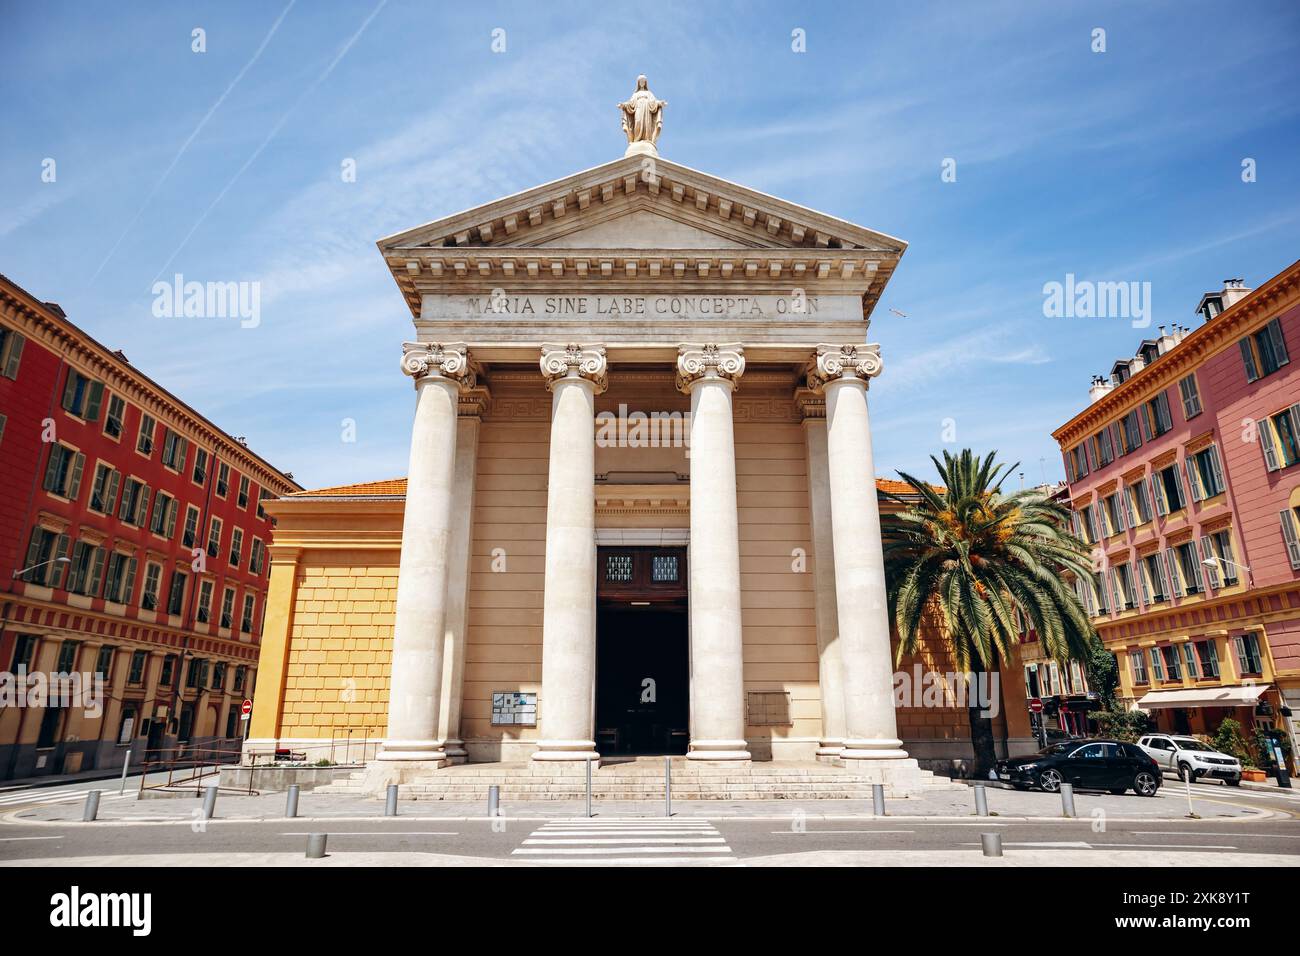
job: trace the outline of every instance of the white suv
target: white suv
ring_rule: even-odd
[[[1220,779],[1231,786],[1237,786],[1241,783],[1242,770],[1240,762],[1235,758],[1219,752],[1200,740],[1189,736],[1158,734],[1149,734],[1139,739],[1138,746],[1160,764],[1162,769],[1176,773],[1183,780],[1197,780],[1203,777]]]

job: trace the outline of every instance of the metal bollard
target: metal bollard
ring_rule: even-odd
[[[665,755],[664,762],[665,800],[665,817],[672,817],[671,773],[671,758]]]
[[[884,788],[883,784],[872,784],[873,808],[874,815],[881,816],[886,815]]]
[[[1003,857],[1002,849],[1001,835],[998,833],[981,833],[981,842],[983,855],[986,857]]]
[[[1060,785],[1060,790],[1062,801],[1063,816],[1070,818],[1076,817],[1076,813],[1074,801],[1073,786],[1067,782]]]
[[[298,814],[298,808],[300,792],[300,786],[295,784],[289,787],[286,801],[285,818],[295,818]]]
[[[986,788],[981,783],[974,786],[976,812],[978,816],[989,816]]]
[[[207,820],[213,818],[219,787],[214,784],[206,787],[203,797],[202,819]]]
[[[124,792],[132,751],[128,748],[125,753],[125,757],[121,777],[121,782],[119,792],[119,796]]]
[[[386,803],[384,815],[390,817],[398,815],[397,805],[398,797],[398,784],[388,784],[386,792]]]
[[[306,852],[306,857],[310,859],[319,859],[325,857],[326,853],[327,839],[327,834],[323,833],[308,833]]]
[[[586,815],[588,818],[592,817],[592,760],[586,760]]]
[[[489,787],[488,798],[488,816],[492,818],[499,816],[499,786],[493,785]]]
[[[85,805],[83,813],[83,822],[91,822],[96,821],[99,804],[101,791],[97,790],[92,790],[87,793]]]

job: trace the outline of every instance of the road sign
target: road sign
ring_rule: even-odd
[[[1031,698],[1028,702],[1029,712],[1037,714],[1043,712],[1044,706],[1042,700],[1038,698]]]
[[[252,703],[251,699],[245,699],[241,706],[241,720],[249,720],[251,715],[252,707]]]

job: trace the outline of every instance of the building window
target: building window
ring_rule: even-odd
[[[97,653],[94,673],[106,680],[110,674],[115,648],[110,645],[104,645]]]
[[[175,676],[176,656],[172,654],[166,654],[164,659],[160,674],[159,685],[165,687],[172,687]]]
[[[236,528],[232,531],[231,547],[229,558],[229,564],[233,567],[239,567],[241,561],[242,553],[243,533],[242,529]]]
[[[241,619],[241,631],[245,633],[251,633],[253,625],[253,621],[255,604],[255,596],[251,593],[246,593],[244,597],[242,614]]]
[[[250,478],[246,476],[240,476],[238,488],[237,505],[241,510],[247,508],[250,498]]]
[[[1216,643],[1212,640],[1204,640],[1196,643],[1196,652],[1200,662],[1200,671],[1204,678],[1218,678],[1220,674]]]
[[[1166,392],[1162,391],[1144,405],[1145,423],[1147,427],[1147,434],[1151,437],[1157,437],[1166,433],[1172,428],[1172,421]]]
[[[1124,608],[1130,610],[1136,606],[1136,597],[1131,567],[1126,563],[1115,567],[1113,571],[1119,584],[1119,597],[1122,601]]]
[[[215,490],[217,497],[226,498],[229,490],[229,485],[230,469],[228,464],[224,463],[219,463],[217,470],[217,478]]]
[[[200,592],[196,614],[196,618],[199,623],[208,623],[210,616],[210,610],[213,591],[213,582],[210,580],[203,580],[200,586]]]
[[[1167,679],[1173,681],[1177,681],[1182,679],[1180,658],[1177,648],[1173,645],[1165,645],[1160,650],[1164,662]]]
[[[25,339],[21,334],[13,330],[5,328],[0,328],[0,375],[16,381],[21,360]]]
[[[1150,587],[1151,599],[1156,602],[1164,601],[1168,599],[1164,562],[1162,556],[1158,551],[1142,559],[1146,576]]]
[[[1248,383],[1273,373],[1290,362],[1280,322],[1275,318],[1255,332],[1240,340],[1239,343]]]
[[[1077,481],[1089,475],[1089,461],[1087,452],[1086,443],[1081,443],[1068,451],[1068,463],[1070,470],[1070,481]]]
[[[184,547],[189,548],[193,548],[195,544],[197,536],[198,525],[200,514],[199,509],[190,504],[187,508],[186,517],[183,530],[182,542]]]
[[[264,520],[267,518],[264,506],[265,501],[273,497],[270,491],[263,487],[259,489],[258,496],[257,517]]]
[[[24,565],[25,571],[20,577],[26,583],[53,588],[61,586],[66,564],[57,560],[67,555],[69,540],[67,534],[60,534],[37,524],[33,529]]]
[[[1107,465],[1114,460],[1114,456],[1112,435],[1109,428],[1105,428],[1092,437],[1094,457],[1100,467]]]
[[[238,665],[235,671],[233,691],[242,692],[245,686],[247,667],[243,665]]]
[[[1262,660],[1258,638],[1254,633],[1246,633],[1233,638],[1237,656],[1241,676],[1262,674]]]
[[[192,481],[199,486],[203,486],[206,480],[209,455],[207,451],[200,448],[196,448],[195,462],[192,474]]]
[[[127,478],[124,484],[118,514],[119,519],[125,523],[138,527],[143,527],[147,518],[149,499],[149,489],[147,485],[133,478]]]
[[[79,642],[64,640],[60,646],[55,670],[60,673],[70,673],[75,669],[77,652],[80,646]]]
[[[219,626],[224,629],[228,629],[232,627],[235,593],[234,588],[225,588],[223,595],[221,615]]]
[[[187,575],[182,572],[174,570],[171,577],[168,599],[168,614],[178,616],[183,614],[184,598]]]
[[[1118,492],[1103,499],[1103,505],[1106,521],[1111,535],[1117,534],[1126,529],[1125,513],[1122,503],[1122,493]]]
[[[103,397],[104,387],[103,383],[92,380],[73,369],[69,369],[61,402],[63,409],[76,417],[89,421],[94,421],[98,419]]]
[[[1273,472],[1300,462],[1300,404],[1296,404],[1276,414],[1261,418],[1258,423],[1257,431],[1267,470]]]
[[[1136,512],[1138,523],[1148,523],[1152,517],[1152,509],[1147,484],[1140,480],[1128,487],[1131,503]]]
[[[220,519],[214,516],[211,520],[208,539],[207,550],[208,556],[215,558],[220,554],[220,543],[222,527],[222,523]]]
[[[109,515],[113,513],[116,507],[118,490],[120,484],[121,474],[107,464],[100,463],[96,467],[90,498],[88,504],[90,509],[104,515]]]
[[[52,443],[43,482],[43,489],[53,494],[75,502],[78,495],[84,467],[84,455],[60,443]]]
[[[1140,650],[1135,650],[1129,652],[1130,667],[1134,684],[1144,684],[1148,683],[1147,670],[1144,656]]]
[[[188,449],[188,440],[177,434],[169,428],[164,428],[164,437],[162,461],[165,467],[177,472],[183,471]]]
[[[114,439],[119,438],[123,430],[126,402],[120,395],[110,394],[107,410],[105,417],[104,432]]]
[[[1216,588],[1220,587],[1220,579],[1226,585],[1233,585],[1237,583],[1237,566],[1234,562],[1230,530],[1224,529],[1201,538],[1201,550],[1203,560],[1216,559],[1213,565],[1203,565],[1210,586]]]
[[[130,604],[136,570],[136,560],[132,555],[114,552],[109,558],[104,595],[106,601],[121,604]]]
[[[263,564],[265,552],[263,542],[255,537],[252,541],[250,556],[249,569],[254,575],[261,575],[263,568]],[[676,576],[665,580],[676,580]]]
[[[213,667],[212,680],[211,685],[212,689],[220,689],[224,688],[227,670],[227,664],[224,662],[216,662]]]
[[[1165,515],[1176,512],[1184,508],[1186,504],[1179,467],[1175,464],[1171,464],[1154,473],[1151,478],[1151,490],[1157,513],[1161,515]]]
[[[147,457],[151,457],[154,447],[154,439],[156,427],[156,420],[148,414],[142,414],[137,443],[137,451]]]
[[[158,597],[162,567],[158,564],[150,562],[146,567],[146,575],[142,589],[141,607],[146,610],[156,610],[158,605]]]
[[[1184,591],[1189,595],[1202,592],[1205,588],[1200,559],[1194,542],[1190,541],[1171,547],[1168,552],[1171,565],[1171,574],[1178,575],[1175,579],[1175,591],[1180,594]]]
[[[143,680],[145,667],[148,655],[146,651],[142,650],[135,650],[132,655],[128,678],[128,684],[141,684]]]
[[[185,678],[185,686],[188,688],[197,688],[203,686],[202,681],[203,673],[206,663],[203,659],[193,658],[188,662]]]
[[[1189,420],[1200,414],[1202,409],[1196,377],[1194,373],[1185,377],[1179,381],[1179,389],[1183,407],[1185,419]]]
[[[177,500],[160,489],[155,494],[153,509],[153,515],[150,527],[151,532],[169,540],[173,537],[178,505]]]
[[[1096,510],[1093,506],[1089,505],[1082,508],[1080,514],[1083,528],[1085,532],[1087,542],[1094,544],[1102,539],[1101,531],[1098,525]]]
[[[1193,500],[1201,501],[1223,493],[1225,486],[1218,449],[1216,445],[1211,445],[1187,457],[1185,464]]]
[[[104,548],[95,546],[85,541],[78,541],[73,548],[69,570],[67,589],[69,592],[91,597],[98,597],[106,557]]]
[[[1137,408],[1124,417],[1121,422],[1119,435],[1122,442],[1122,453],[1127,454],[1142,446],[1142,437],[1139,419],[1141,414]]]
[[[1195,648],[1191,642],[1187,642],[1180,645],[1187,676],[1194,680],[1199,679],[1197,668],[1197,657]]]

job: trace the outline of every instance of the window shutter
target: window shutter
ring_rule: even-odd
[[[148,513],[149,505],[149,486],[146,484],[140,484],[139,489],[136,510],[135,523],[137,527],[144,528]]]
[[[1292,433],[1300,443],[1300,404],[1293,404],[1288,410],[1292,428]]]
[[[129,517],[127,512],[131,503],[124,491],[124,493],[118,509],[118,516],[119,520],[127,521]]]
[[[1084,606],[1089,616],[1095,616],[1096,609],[1091,582],[1082,580],[1078,581],[1083,598]]]
[[[166,536],[169,540],[173,538],[178,508],[178,500],[172,499],[169,505],[166,523]]]
[[[1290,508],[1280,511],[1280,520],[1282,532],[1286,547],[1290,564],[1293,570],[1300,570],[1300,537],[1297,532],[1295,517]]]
[[[97,421],[101,409],[104,392],[104,383],[97,381],[90,383],[88,401],[84,416],[87,421]]]
[[[48,585],[52,588],[62,587],[68,564],[61,563],[57,562],[51,566],[51,574],[48,580]],[[67,557],[70,543],[69,535],[65,533],[58,535],[53,557],[58,558]]]
[[[1179,508],[1185,506],[1187,498],[1182,478],[1181,470],[1174,466],[1172,473],[1174,477],[1179,499]],[[1171,506],[1170,510],[1174,510]]]
[[[1168,403],[1167,392],[1162,391],[1156,397],[1155,406],[1157,415],[1158,423],[1162,429],[1166,431],[1172,428],[1172,419]]]
[[[101,547],[93,548],[92,557],[92,563],[87,591],[88,596],[98,597],[105,563],[105,549]]]
[[[1188,484],[1191,490],[1191,496],[1193,501],[1200,502],[1205,496],[1205,492],[1200,483],[1194,457],[1187,457],[1185,460],[1185,466],[1188,480]]]
[[[63,456],[63,447],[57,444],[51,444],[49,457],[47,461],[47,466],[42,485],[43,489],[49,491],[56,491],[57,478],[61,460]]]
[[[1130,570],[1137,577],[1141,603],[1144,607],[1152,603],[1151,592],[1147,583],[1146,562],[1138,559],[1137,565],[1130,564]]]
[[[1122,435],[1122,431],[1118,422],[1109,426],[1112,435],[1111,439],[1115,457],[1117,458],[1125,454],[1126,450],[1124,446]]]
[[[1235,652],[1237,657],[1238,673],[1240,675],[1248,673],[1250,669],[1244,647],[1244,642],[1241,636],[1235,636],[1232,639]]]
[[[188,450],[188,440],[182,437],[177,437],[176,466],[177,470],[183,471],[186,463]]]
[[[1195,571],[1197,589],[1202,593],[1206,592],[1205,569],[1197,558],[1196,546],[1194,541],[1189,541],[1188,546],[1192,563]]]
[[[1217,445],[1211,445],[1208,450],[1208,458],[1212,475],[1214,479],[1216,487],[1216,494],[1226,490],[1226,482],[1223,475],[1220,455],[1218,451]]]
[[[1175,548],[1168,548],[1166,553],[1172,592],[1175,597],[1180,597],[1184,596],[1184,590],[1176,552]]]
[[[1240,340],[1239,345],[1242,356],[1248,383],[1252,383],[1258,379],[1259,375],[1254,356],[1250,339],[1248,337]]]
[[[1075,537],[1080,539],[1083,537],[1080,519],[1078,512],[1071,510],[1071,517],[1072,529]]]
[[[1275,318],[1269,322],[1266,328],[1273,346],[1278,367],[1289,364],[1289,357],[1286,347],[1279,319]]]
[[[1161,480],[1158,473],[1152,475],[1150,481],[1150,487],[1157,514],[1162,516],[1168,513],[1168,505],[1165,499]]]
[[[127,565],[126,577],[122,599],[123,604],[130,604],[137,570],[137,561],[133,556],[129,561]]]
[[[84,466],[85,456],[81,453],[77,453],[74,458],[66,496],[71,500],[75,501],[78,497]]]
[[[1134,514],[1130,495],[1129,491],[1126,487],[1122,487],[1119,492],[1121,499],[1121,510],[1124,517],[1124,521],[1127,529],[1132,529],[1135,525]]]
[[[42,529],[40,525],[36,525],[33,529],[26,558],[23,567],[31,569],[38,562],[42,533]],[[29,579],[31,572],[24,576],[24,580]]]
[[[1160,589],[1163,593],[1166,599],[1170,598],[1173,594],[1172,583],[1172,578],[1169,572],[1172,571],[1172,567],[1167,569],[1165,557],[1160,551],[1156,551],[1154,554],[1156,568],[1160,577]]]
[[[61,404],[65,410],[72,410],[74,400],[75,400],[77,374],[74,369],[69,368],[62,397]]]
[[[16,332],[12,332],[9,337],[10,341],[9,349],[6,356],[2,373],[6,378],[16,379],[25,341],[23,336]]]
[[[121,473],[115,470],[110,473],[107,495],[105,501],[104,512],[111,515],[113,513],[117,498],[121,477]]]
[[[1148,406],[1145,405],[1136,411],[1140,420],[1142,437],[1147,442],[1152,441],[1152,431],[1150,417],[1148,413]]]
[[[1103,538],[1100,532],[1098,517],[1098,509],[1099,505],[1095,504],[1089,508],[1087,513],[1088,517],[1089,530],[1094,542],[1100,542]]]
[[[1205,572],[1209,587],[1216,589],[1220,587],[1219,567],[1217,563],[1213,565],[1205,565]],[[1203,561],[1218,557],[1214,553],[1211,538],[1203,535],[1200,539],[1200,550]]]
[[[1279,470],[1281,466],[1277,450],[1277,444],[1271,419],[1264,417],[1257,422],[1258,435],[1265,461],[1267,471],[1271,472]]]

